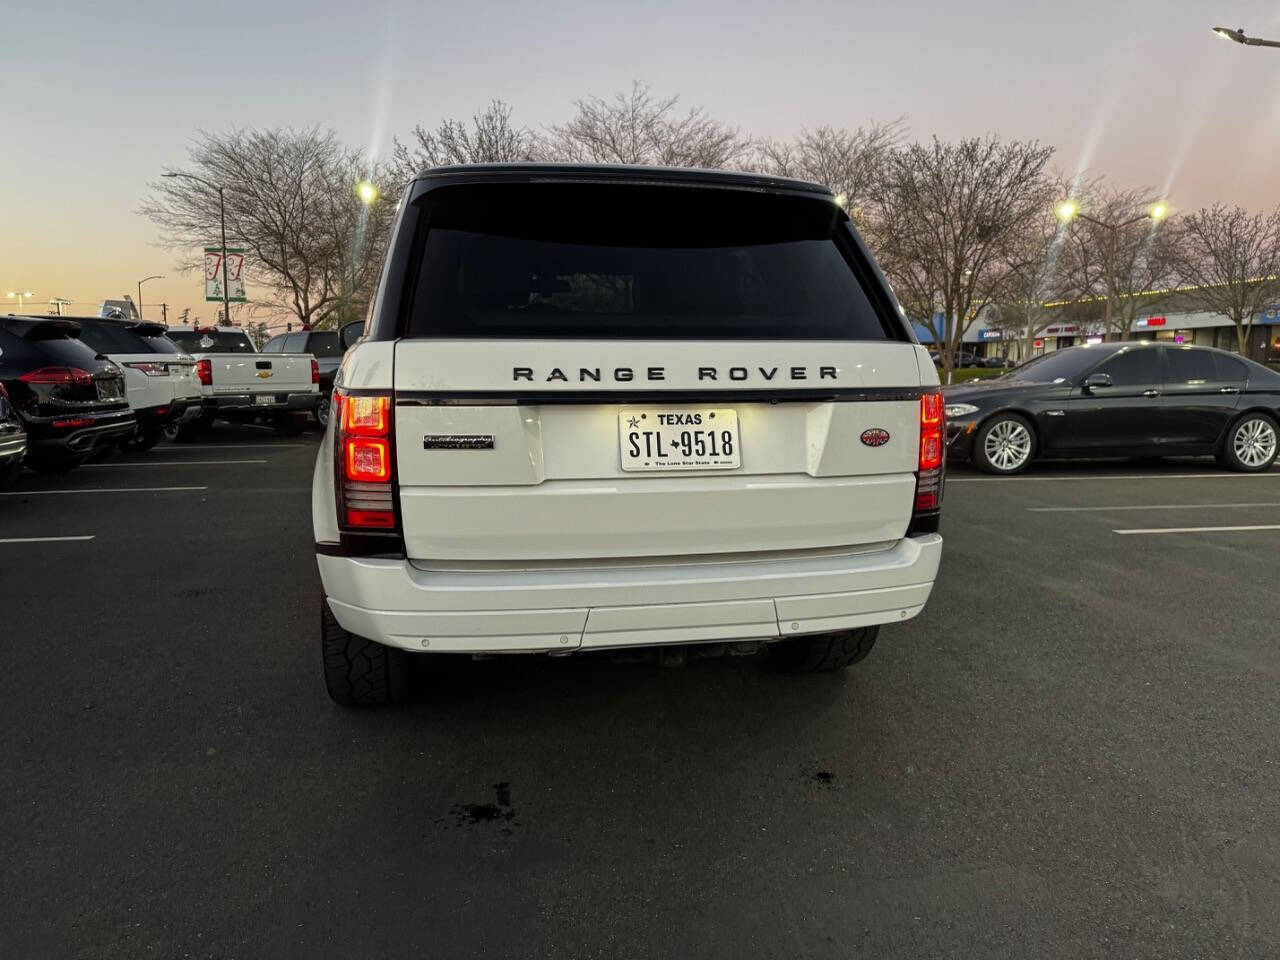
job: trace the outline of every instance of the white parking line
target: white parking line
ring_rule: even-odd
[[[1100,476],[1080,475],[1056,475],[1052,476],[1024,475],[1009,477],[948,477],[946,484],[985,482],[1006,483],[1013,481],[1097,481],[1142,480],[1203,479],[1219,479],[1232,478],[1237,479],[1276,478],[1280,477],[1280,471],[1272,470],[1258,473],[1235,473],[1159,474],[1111,475]]]
[[[45,490],[13,491],[0,492],[0,496],[9,496],[14,497],[38,495],[50,495],[92,493],[130,493],[153,492],[179,492],[208,490],[208,486],[173,486],[169,487],[104,488],[57,489]]]
[[[192,460],[170,461],[149,461],[145,460],[104,463],[83,464],[81,469],[90,468],[152,466],[175,466],[264,464],[269,462],[265,459],[240,459],[236,460]]]
[[[1028,512],[1045,513],[1107,512],[1116,511],[1136,511],[1245,508],[1280,507],[1280,502],[1267,502],[1237,503],[1175,504],[1155,504],[1111,506],[1063,507],[1038,507],[1026,508]]]
[[[13,544],[36,543],[80,541],[87,541],[96,538],[92,535],[83,535],[79,536],[64,536],[42,537],[18,538],[0,538],[0,544]]]
[[[1272,524],[1270,525],[1196,527],[1168,528],[1126,529],[1116,529],[1112,532],[1119,535],[1173,534],[1221,532],[1266,531],[1280,530],[1280,524]]]

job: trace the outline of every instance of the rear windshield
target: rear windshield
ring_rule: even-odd
[[[852,264],[847,227],[830,201],[733,190],[587,184],[521,184],[448,187],[428,194],[428,230],[409,322],[410,337],[654,339],[881,340],[906,337],[876,312]]]
[[[255,352],[252,343],[246,334],[238,332],[226,332],[220,331],[210,332],[169,330],[168,336],[186,353],[248,353]]]
[[[159,353],[175,354],[180,352],[177,346],[162,334],[146,333],[122,324],[117,323],[82,320],[79,339],[102,355],[120,354]]]

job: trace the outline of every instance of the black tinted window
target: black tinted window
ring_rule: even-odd
[[[1213,354],[1216,379],[1221,382],[1237,384],[1243,384],[1248,378],[1248,368],[1243,361],[1220,353]]]
[[[305,352],[306,349],[307,333],[295,333],[289,335],[284,339],[283,352],[288,353],[298,353]]]
[[[1098,361],[1098,353],[1087,348],[1073,348],[1060,350],[1034,358],[1007,375],[1008,378],[1029,382],[1046,383],[1074,381],[1090,367]]]
[[[285,337],[281,336],[277,336],[268,341],[262,348],[261,352],[268,353],[277,353],[282,352],[284,345]]]
[[[313,333],[307,345],[307,352],[317,358],[338,357],[342,355],[338,334],[334,332]]]
[[[1159,383],[1160,377],[1157,350],[1152,348],[1137,348],[1128,350],[1108,360],[1097,371],[1111,375],[1113,386],[1120,387]]]
[[[1170,347],[1165,350],[1168,364],[1168,382],[1172,385],[1199,385],[1217,379],[1213,355],[1203,350],[1185,347]]]
[[[441,190],[430,196],[429,228],[411,315],[409,335],[423,337],[519,337],[709,339],[794,339],[881,340],[905,335],[878,316],[840,244],[846,228],[830,201],[721,190],[634,186],[574,185],[486,185]]]
[[[169,337],[187,353],[243,353],[254,352],[253,346],[247,335],[241,332],[233,332],[169,331]]]
[[[79,339],[97,352],[104,355],[119,354],[132,354],[153,352],[142,337],[122,325],[105,322],[101,323],[85,320],[81,322]]]

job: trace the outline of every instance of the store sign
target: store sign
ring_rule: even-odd
[[[1046,336],[1067,336],[1079,334],[1079,327],[1076,325],[1065,325],[1046,328],[1044,332]]]
[[[1135,326],[1139,328],[1161,327],[1166,326],[1167,320],[1166,316],[1152,316],[1154,317],[1140,318],[1136,321]]]
[[[1044,339],[1038,339],[1034,341],[1034,347],[1037,349],[1042,349],[1044,346]]]
[[[997,341],[1002,339],[1002,333],[998,330],[983,329],[978,331],[978,341]]]

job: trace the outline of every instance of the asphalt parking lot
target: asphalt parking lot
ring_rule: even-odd
[[[311,549],[309,485],[316,440],[229,429],[197,445],[169,446],[50,478],[27,473],[0,501],[0,608],[6,668],[0,675],[0,753],[5,785],[0,805],[0,957],[1273,957],[1280,953],[1280,590],[1280,469],[1258,476],[1221,475],[1210,463],[1049,467],[1010,481],[954,470],[945,496],[943,573],[924,616],[883,633],[871,657],[846,675],[778,676],[757,658],[694,662],[682,669],[569,660],[452,661],[430,672],[414,704],[360,713],[333,707],[322,690],[316,632],[319,584]]]

